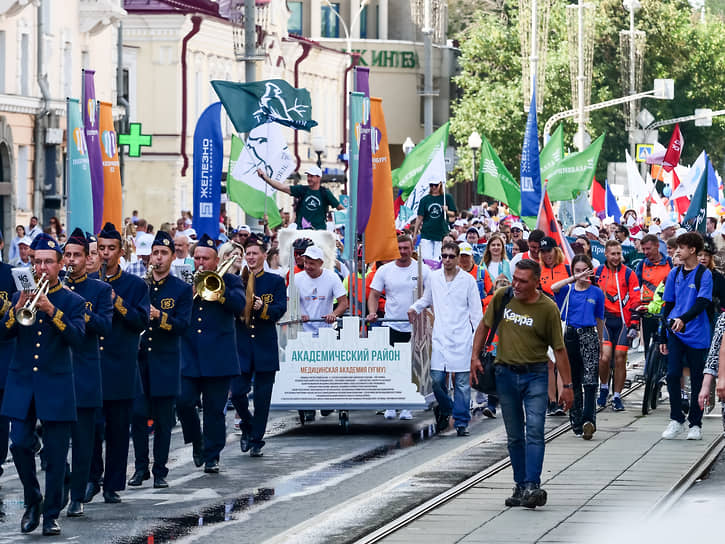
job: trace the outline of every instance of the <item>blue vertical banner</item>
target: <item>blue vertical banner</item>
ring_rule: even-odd
[[[80,228],[85,232],[95,232],[94,226],[93,197],[90,166],[88,153],[81,115],[81,107],[79,99],[67,98],[67,115],[68,155],[66,163],[67,169],[67,210],[66,229],[70,232],[76,227]]]
[[[221,179],[223,163],[223,141],[220,116],[221,112],[221,102],[216,102],[205,109],[197,122],[193,139],[193,226],[199,239],[205,234],[216,240],[219,236],[220,205],[221,195]]]
[[[538,130],[537,123],[535,81],[533,88],[522,150],[520,170],[521,205],[521,217],[529,217],[538,215],[542,195],[541,178],[539,159]]]
[[[353,91],[349,96],[349,110],[348,114],[349,126],[349,165],[348,169],[349,177],[348,192],[350,200],[345,227],[345,242],[342,254],[344,260],[351,260],[355,255],[356,239],[358,202],[358,176],[360,152],[356,129],[362,122],[365,97],[363,93]]]

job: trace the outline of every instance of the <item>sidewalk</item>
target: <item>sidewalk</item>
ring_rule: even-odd
[[[505,508],[504,501],[511,493],[513,485],[512,471],[509,467],[386,538],[383,542],[450,543],[474,543],[593,542],[630,541],[624,523],[643,530],[643,515],[666,494],[722,433],[721,417],[705,418],[702,441],[675,440],[662,440],[661,435],[669,420],[668,405],[663,405],[646,417],[641,416],[641,396],[638,391],[625,398],[626,411],[617,413],[607,410],[598,414],[598,429],[592,441],[585,441],[568,432],[547,444],[541,485],[548,491],[548,504],[534,511],[521,508]]]

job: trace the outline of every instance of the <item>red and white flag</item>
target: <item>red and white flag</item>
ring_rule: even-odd
[[[545,188],[537,219],[537,224],[536,228],[541,230],[548,236],[554,239],[563,252],[568,264],[570,264],[574,254],[572,249],[568,242],[567,238],[563,235],[550,201],[548,194]]]
[[[679,128],[679,124],[676,124],[663,160],[663,169],[668,172],[672,171],[679,162],[681,153],[684,146],[684,141]]]

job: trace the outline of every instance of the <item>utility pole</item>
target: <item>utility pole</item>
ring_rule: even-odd
[[[585,147],[585,104],[584,89],[585,85],[584,64],[584,9],[583,0],[579,0],[577,8],[578,14],[578,74],[577,78],[578,92],[578,127],[579,141],[577,142],[579,152],[583,151]]]
[[[433,99],[434,95],[433,86],[432,61],[432,49],[433,29],[431,19],[431,0],[425,0],[424,9],[424,22],[422,30],[424,42],[424,91],[423,95],[424,103],[424,134],[426,138],[431,135],[433,131]]]
[[[255,16],[255,0],[245,0],[244,10],[244,40],[245,62],[245,82],[248,83],[255,81],[256,77],[256,69],[255,65],[256,59],[256,39]]]

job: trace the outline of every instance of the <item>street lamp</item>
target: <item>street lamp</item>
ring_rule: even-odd
[[[623,0],[623,6],[629,13],[629,95],[633,95],[637,92],[636,83],[636,55],[635,32],[635,13],[641,8],[641,4],[639,0]],[[629,116],[627,120],[630,140],[630,153],[634,156],[635,144],[634,132],[636,129],[637,106],[636,101],[629,104],[628,109]]]
[[[415,144],[411,138],[409,137],[408,136],[402,145],[402,149],[404,153],[405,157],[406,156],[414,149],[415,145]]]
[[[326,142],[323,136],[318,135],[312,137],[311,142],[312,147],[313,151],[317,154],[317,165],[320,169],[322,166],[322,162],[321,158],[323,154],[326,150]]]
[[[469,135],[468,140],[468,146],[471,150],[473,155],[473,175],[471,183],[469,187],[470,188],[469,199],[471,205],[473,205],[473,187],[476,182],[477,177],[476,175],[477,171],[476,166],[476,158],[477,152],[481,149],[482,143],[482,139],[478,132],[474,131]]]
[[[329,0],[323,0],[326,5],[330,8],[330,12],[336,16],[342,26],[346,36],[347,48],[346,50],[349,55],[352,51],[352,40],[349,29],[343,18],[340,15],[333,6]],[[362,0],[359,8],[357,12],[353,17],[351,21],[350,28],[354,28],[360,16],[370,0]]]

